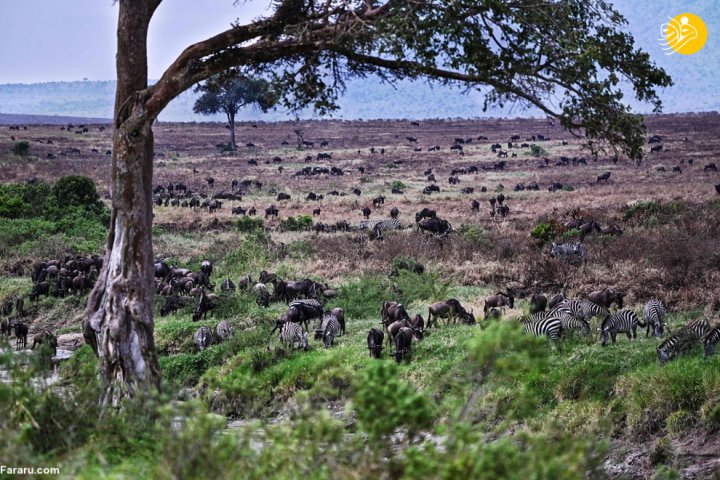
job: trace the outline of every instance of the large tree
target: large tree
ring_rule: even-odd
[[[120,0],[117,36],[117,86],[114,120],[112,170],[112,215],[105,263],[88,303],[84,335],[100,358],[100,372],[107,386],[104,402],[111,404],[142,389],[159,388],[160,375],[153,337],[152,297],[153,255],[151,238],[153,157],[153,120],[174,97],[196,84],[235,66],[249,76],[265,76],[282,92],[284,105],[298,107],[312,106],[321,113],[331,111],[348,78],[376,74],[389,83],[402,78],[423,78],[482,90],[488,107],[514,100],[538,108],[567,128],[586,136],[590,143],[606,142],[632,157],[640,157],[643,140],[642,118],[632,114],[623,101],[625,92],[660,109],[656,88],[671,84],[669,77],[652,63],[648,55],[636,48],[625,28],[626,21],[604,0],[336,0],[313,1],[285,0],[274,4],[273,14],[246,24],[233,24],[225,31],[187,47],[154,85],[148,86],[146,43],[149,23],[161,0]]]
[[[195,92],[203,92],[193,105],[193,111],[199,114],[210,115],[222,112],[226,114],[230,133],[230,148],[233,152],[237,150],[235,130],[235,117],[241,108],[252,105],[259,107],[262,111],[266,111],[277,102],[276,96],[267,81],[261,78],[251,78],[231,71],[220,75],[214,76],[196,87]]]

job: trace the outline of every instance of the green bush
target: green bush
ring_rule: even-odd
[[[237,221],[236,226],[238,231],[246,233],[254,233],[259,232],[264,230],[264,223],[262,219],[250,217],[251,216],[241,216]]]
[[[391,185],[391,189],[396,189],[403,190],[407,188],[407,187],[402,181],[394,180]]]
[[[16,155],[23,156],[28,154],[30,150],[30,146],[29,142],[25,141],[20,141],[15,143],[12,149],[12,152]]]
[[[462,237],[476,246],[483,250],[488,251],[492,250],[493,246],[493,242],[488,238],[487,233],[483,228],[477,225],[464,223],[460,227],[458,231]]]
[[[78,207],[83,209],[96,215],[102,215],[104,206],[100,200],[93,181],[90,177],[72,175],[60,178],[52,187],[48,201],[48,210],[55,216],[64,216],[67,209],[72,210],[72,207]]]
[[[531,155],[535,157],[545,156],[549,154],[548,153],[545,149],[538,145],[534,144],[532,145],[531,146]]]
[[[306,231],[312,229],[313,223],[312,217],[308,215],[300,215],[297,217],[289,217],[285,219],[280,222],[280,228],[285,231]]]
[[[394,430],[400,427],[406,428],[410,434],[428,428],[432,424],[433,410],[429,399],[412,385],[400,379],[398,367],[390,362],[372,362],[365,370],[360,378],[355,381],[352,395],[353,405],[360,428],[369,435],[372,442],[387,438]]]
[[[531,237],[537,240],[541,243],[546,243],[550,241],[554,238],[556,234],[555,229],[552,224],[545,223],[541,223],[536,225],[531,232]]]

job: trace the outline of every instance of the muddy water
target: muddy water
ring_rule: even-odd
[[[73,350],[57,349],[57,354],[51,358],[53,369],[42,376],[32,378],[32,381],[35,386],[43,386],[55,384],[59,379],[58,366],[62,361],[69,359],[73,354]],[[4,348],[0,347],[0,354],[11,353],[17,356],[21,366],[29,363],[31,354],[33,356],[33,351],[27,348],[15,352],[12,348]],[[5,383],[11,383],[12,380],[10,372],[5,365],[0,365],[0,382]]]

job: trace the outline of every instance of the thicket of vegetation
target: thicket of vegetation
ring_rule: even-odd
[[[18,184],[0,184],[0,260],[5,261],[16,258],[61,257],[69,253],[96,253],[102,250],[107,234],[107,227],[109,220],[109,211],[99,199],[94,183],[90,178],[81,176],[66,176],[51,185],[41,181],[36,181]]]

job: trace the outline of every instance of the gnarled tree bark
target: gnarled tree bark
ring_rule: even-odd
[[[100,358],[100,374],[105,383],[104,404],[117,407],[123,398],[133,397],[138,389],[147,390],[160,389],[160,371],[154,344],[154,327],[152,314],[153,254],[151,235],[152,221],[152,180],[153,136],[151,126],[153,118],[145,118],[142,99],[136,94],[147,89],[147,61],[146,38],[149,21],[159,1],[124,1],[120,2],[118,29],[117,82],[114,122],[111,193],[112,197],[111,224],[103,267],[89,299],[83,329],[84,337]]]

